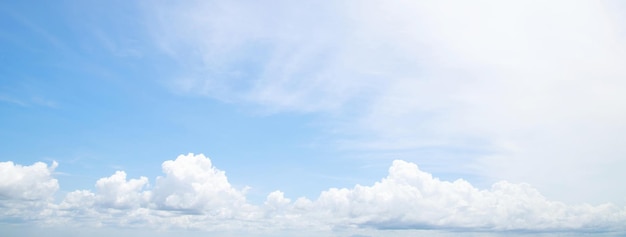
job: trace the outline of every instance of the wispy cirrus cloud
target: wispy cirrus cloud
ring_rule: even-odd
[[[623,26],[623,7],[616,2],[567,1],[543,2],[419,2],[401,1],[389,2],[371,1],[357,4],[342,2],[307,4],[280,2],[271,6],[259,3],[199,2],[147,7],[146,13],[153,19],[154,39],[163,50],[179,60],[183,72],[168,83],[179,93],[207,96],[237,103],[260,105],[260,109],[278,112],[293,111],[323,114],[334,145],[340,149],[403,153],[402,158],[417,161],[425,160],[410,150],[429,148],[441,149],[451,159],[442,159],[438,167],[445,167],[441,172],[469,172],[493,181],[503,179],[531,183],[549,196],[577,203],[588,201],[599,203],[606,201],[623,202],[625,193],[597,183],[617,183],[624,175],[616,167],[624,167],[625,150],[618,141],[624,140],[626,107],[623,63],[626,59],[623,36],[620,30]],[[476,151],[460,156],[452,151],[460,149]]]
[[[51,108],[56,108],[59,106],[57,102],[52,100],[47,99],[37,96],[32,97],[29,99],[20,99],[7,95],[0,94],[0,101],[24,107],[37,106],[41,106]]]

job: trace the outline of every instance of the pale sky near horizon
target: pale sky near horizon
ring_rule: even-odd
[[[0,4],[0,230],[17,235],[39,235],[48,229],[61,236],[65,226],[90,229],[91,234],[142,235],[153,229],[164,236],[183,231],[197,234],[278,236],[302,229],[314,236],[361,236],[410,235],[430,230],[471,235],[507,233],[623,234],[626,230],[626,145],[626,5],[618,1],[193,1],[176,2],[160,1],[7,1]]]

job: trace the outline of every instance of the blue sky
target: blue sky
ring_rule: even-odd
[[[181,70],[175,61],[156,50],[142,21],[142,14],[135,4],[117,3],[115,15],[94,3],[81,3],[69,2],[64,4],[54,3],[37,9],[25,2],[23,6],[4,6],[4,31],[3,103],[3,137],[4,144],[12,149],[2,149],[2,156],[27,163],[56,160],[64,165],[56,171],[66,173],[59,176],[71,191],[78,188],[90,188],[96,180],[120,169],[136,175],[146,175],[154,177],[160,173],[160,163],[177,155],[192,152],[224,157],[219,163],[225,167],[236,167],[246,176],[256,176],[273,179],[273,175],[290,172],[286,167],[293,169],[309,169],[329,161],[311,161],[327,152],[312,144],[325,136],[315,132],[321,128],[311,120],[313,116],[302,114],[270,114],[261,112],[251,106],[239,105],[194,95],[184,95],[173,93],[164,82]],[[306,172],[296,171],[301,175],[316,176],[315,171]],[[258,179],[240,180],[243,185]],[[267,183],[282,182],[275,180]]]
[[[589,233],[624,233],[626,190],[623,185],[626,150],[622,144],[626,133],[626,71],[622,67],[626,61],[624,4],[614,1],[512,2],[337,2],[327,3],[278,1],[254,3],[235,1],[152,2],[94,1],[21,2],[0,4],[0,165],[0,196],[5,214],[0,216],[1,228],[17,235],[26,233],[23,227],[54,228],[67,225],[85,229],[98,225],[101,231],[166,231],[176,230],[228,234],[233,230],[279,236],[299,227],[321,235],[388,235],[392,229],[457,231],[466,229],[468,234],[510,231]],[[559,213],[545,218],[541,210]]]

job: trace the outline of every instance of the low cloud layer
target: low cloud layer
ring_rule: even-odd
[[[493,184],[491,188],[482,190],[461,179],[451,182],[441,180],[419,169],[416,164],[399,160],[394,161],[387,176],[372,185],[357,185],[349,189],[332,188],[321,193],[318,198],[313,200],[303,197],[293,200],[278,190],[268,194],[266,201],[260,205],[254,205],[247,201],[245,191],[234,188],[229,182],[224,172],[213,166],[209,158],[202,155],[187,154],[164,162],[162,166],[164,176],[158,177],[153,185],[144,177],[129,179],[124,171],[119,171],[96,182],[94,190],[79,190],[68,193],[62,200],[55,201],[51,198],[59,187],[52,175],[56,162],[49,167],[43,163],[24,166],[6,162],[0,163],[0,190],[2,197],[0,220],[4,222],[36,223],[48,226],[117,227],[135,227],[161,229],[179,228],[212,231],[236,230],[269,231],[304,229],[311,230],[362,229],[366,228],[383,229],[430,229],[484,231],[626,231],[626,208],[611,204],[595,205],[567,205],[557,201],[548,200],[529,184],[516,184],[504,181]]]

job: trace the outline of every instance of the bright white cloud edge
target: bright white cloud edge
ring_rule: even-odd
[[[626,208],[611,204],[595,205],[567,205],[561,202],[548,200],[529,184],[515,184],[504,181],[494,183],[490,189],[479,190],[461,178],[452,182],[440,180],[428,173],[420,170],[416,164],[395,160],[390,168],[388,176],[369,186],[357,185],[350,189],[332,188],[323,192],[314,200],[303,197],[292,200],[279,190],[269,193],[263,205],[253,205],[246,200],[246,189],[236,189],[229,182],[224,172],[213,166],[210,159],[201,154],[187,154],[162,163],[164,176],[158,177],[152,186],[147,177],[127,178],[125,172],[119,170],[110,176],[99,179],[95,185],[95,190],[78,190],[68,193],[63,200],[55,202],[53,196],[60,186],[52,175],[57,163],[48,166],[41,162],[28,166],[24,166],[10,162],[0,162],[0,196],[2,200],[0,220],[56,227],[65,226],[82,227],[143,228],[167,230],[176,229],[186,229],[206,231],[246,231],[264,233],[294,230],[323,231],[376,229],[431,229],[477,231],[530,231],[547,232],[562,231],[603,232],[626,231]]]

